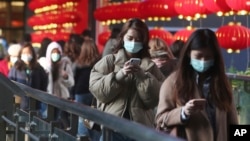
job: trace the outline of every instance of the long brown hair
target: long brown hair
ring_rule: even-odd
[[[214,56],[214,64],[208,71],[211,77],[210,86],[211,98],[216,106],[224,110],[229,110],[232,103],[232,91],[231,86],[225,73],[224,63],[221,51],[218,44],[218,41],[214,32],[209,29],[197,29],[189,38],[184,47],[181,54],[180,58],[180,62],[177,71],[177,77],[175,91],[176,98],[177,102],[183,104],[194,97],[195,82],[194,75],[194,70],[190,64],[190,54],[191,50],[208,47],[211,48]]]
[[[92,66],[100,59],[100,55],[98,51],[97,46],[94,41],[93,39],[87,39],[86,41],[85,39],[81,47],[81,51],[79,56],[76,61],[76,62],[80,67],[87,66]]]

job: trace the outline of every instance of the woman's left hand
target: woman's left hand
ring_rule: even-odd
[[[61,74],[64,79],[68,79],[68,74],[64,69],[63,71],[62,69]]]

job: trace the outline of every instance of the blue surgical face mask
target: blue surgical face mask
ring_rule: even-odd
[[[52,53],[51,55],[51,59],[53,62],[57,62],[60,58],[60,54],[58,53]]]
[[[200,73],[207,71],[210,67],[214,65],[214,60],[203,61],[196,59],[191,58],[191,62],[190,63],[194,69],[198,72],[202,72]]]
[[[126,51],[130,53],[138,53],[143,47],[141,42],[126,41],[124,41],[124,46]]]

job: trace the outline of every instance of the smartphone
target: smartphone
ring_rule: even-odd
[[[197,107],[201,109],[204,109],[206,103],[206,99],[194,99],[193,102],[196,108]]]
[[[130,62],[131,65],[140,65],[141,61],[141,59],[139,58],[131,58],[129,62]]]

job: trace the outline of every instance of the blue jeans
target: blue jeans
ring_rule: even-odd
[[[94,96],[90,93],[86,93],[84,94],[75,94],[75,101],[86,105],[91,106],[92,101],[93,97]]]
[[[98,131],[92,130],[87,128],[84,124],[83,118],[79,117],[78,126],[78,135],[81,136],[88,136],[90,137],[92,141],[99,141],[100,133]],[[86,93],[84,94],[75,94],[75,101],[81,103],[85,105],[91,106],[93,97],[94,96],[90,93]]]
[[[111,131],[110,136],[111,136],[111,140],[109,141],[136,141],[132,139],[119,133]],[[103,137],[102,134],[99,141],[103,141]]]

